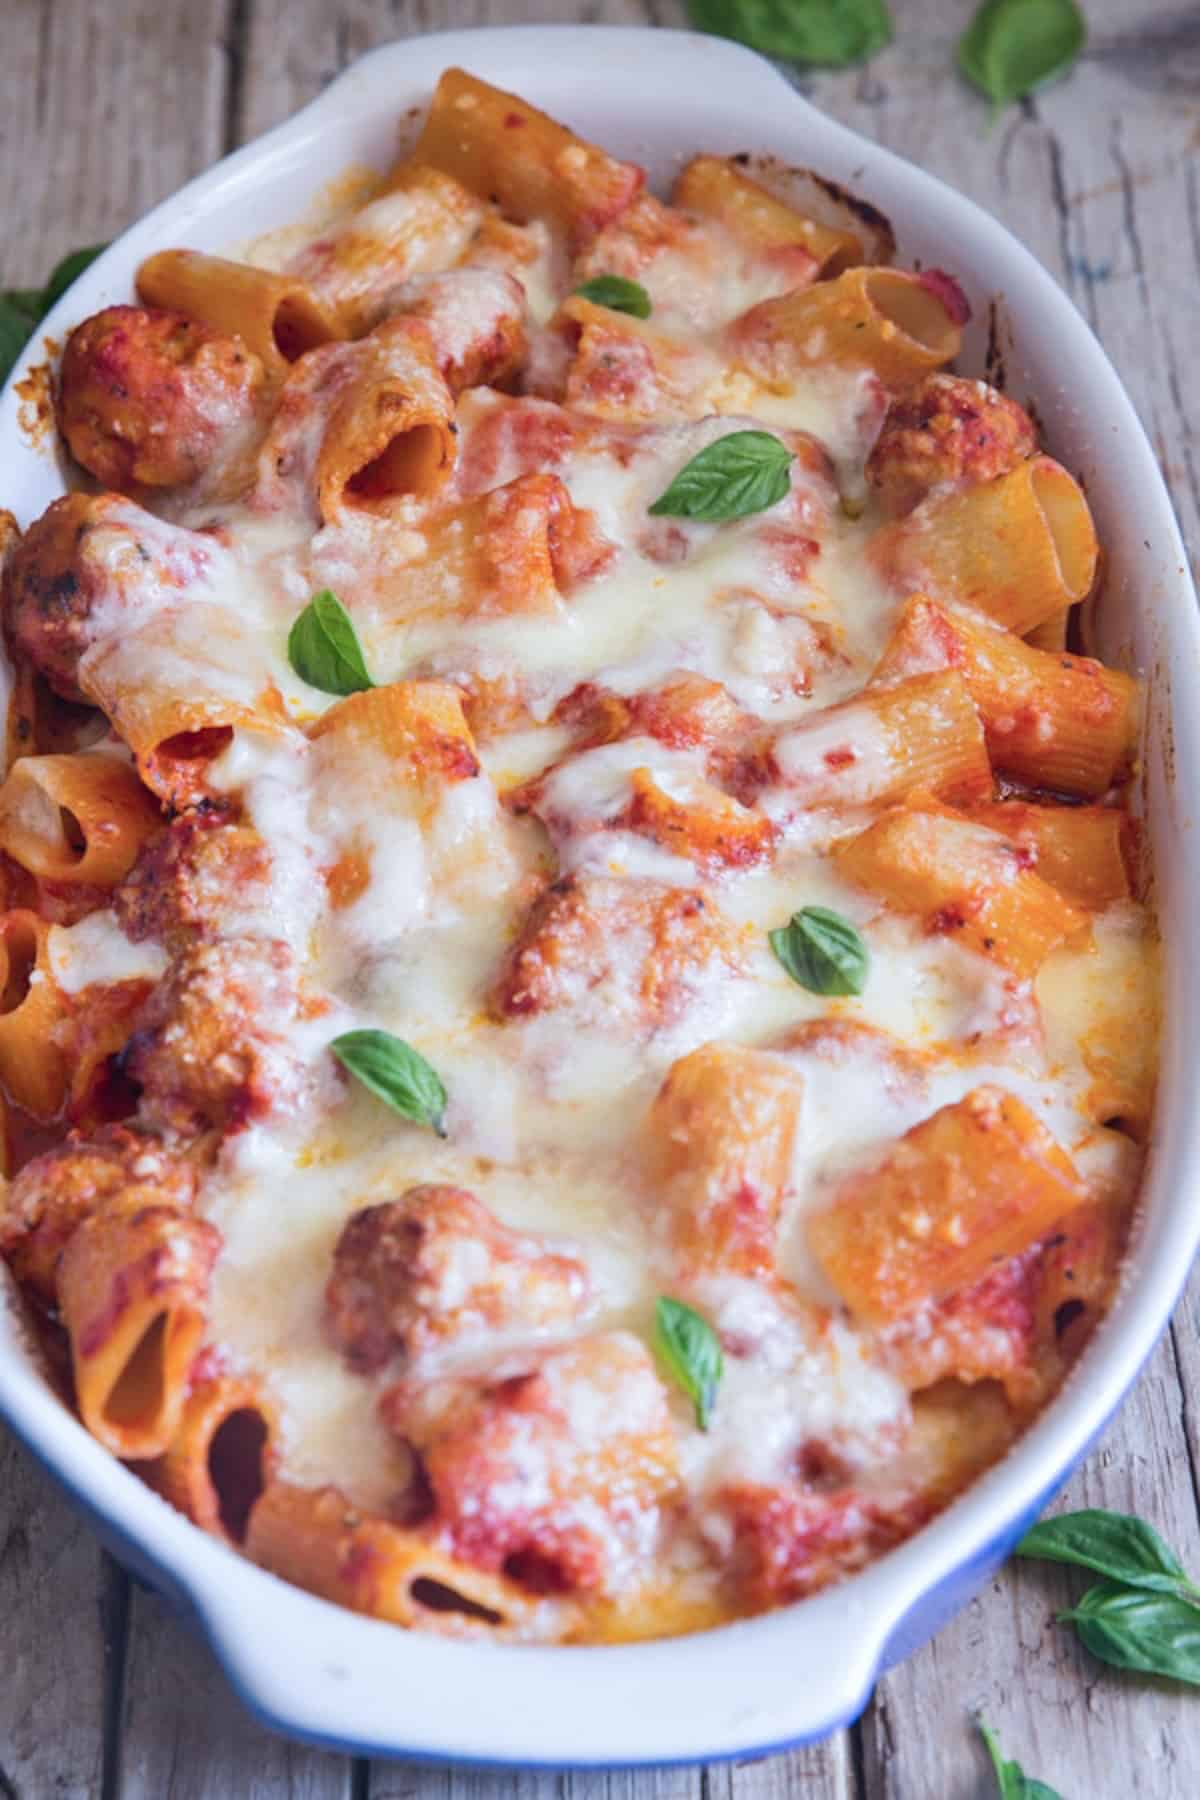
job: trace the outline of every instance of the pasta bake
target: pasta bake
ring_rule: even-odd
[[[228,258],[166,247],[140,267],[136,300],[83,320],[62,349],[55,409],[75,483],[38,519],[0,529],[4,622],[15,680],[0,810],[0,1063],[8,1163],[0,1246],[83,1425],[174,1506],[275,1574],[360,1612],[449,1635],[581,1644],[693,1632],[805,1597],[904,1540],[1001,1454],[1058,1390],[1115,1293],[1152,1114],[1158,1010],[1158,946],[1131,804],[1140,729],[1138,682],[1081,652],[1077,610],[1098,584],[1099,547],[1084,493],[1013,396],[954,370],[970,305],[952,272],[900,268],[885,219],[809,174],[684,148],[671,195],[517,98],[448,69],[413,144],[353,211]]]

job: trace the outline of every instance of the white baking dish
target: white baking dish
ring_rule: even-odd
[[[1141,1220],[1123,1292],[1065,1391],[1010,1455],[928,1528],[845,1585],[775,1614],[683,1640],[597,1649],[505,1648],[431,1640],[339,1610],[258,1570],[191,1526],[98,1447],[46,1387],[29,1352],[16,1307],[0,1307],[0,1411],[50,1469],[91,1511],[102,1534],[128,1564],[191,1608],[242,1698],[277,1727],[315,1740],[375,1752],[498,1763],[613,1764],[689,1760],[762,1750],[822,1735],[860,1711],[877,1672],[927,1638],[976,1588],[1070,1470],[1123,1396],[1166,1321],[1200,1238],[1200,1116],[1189,1085],[1200,1048],[1200,958],[1188,953],[1191,922],[1200,914],[1200,839],[1192,829],[1192,792],[1200,782],[1200,636],[1183,547],[1151,449],[1118,380],[1088,328],[1048,275],[1005,230],[949,188],[813,111],[764,61],[722,40],[679,33],[575,27],[524,27],[419,37],[369,54],[296,117],[195,181],[130,231],[72,288],[43,328],[53,340],[102,305],[129,298],[134,267],[153,250],[176,244],[220,251],[299,217],[333,173],[351,162],[387,163],[400,115],[425,103],[442,68],[455,63],[528,98],[662,179],[691,151],[765,150],[843,182],[881,207],[896,227],[902,261],[944,264],[961,278],[976,311],[961,366],[982,373],[989,300],[1003,298],[1010,391],[1035,398],[1051,451],[1084,479],[1109,559],[1104,591],[1092,621],[1094,644],[1106,658],[1146,672],[1152,684],[1144,783],[1168,955],[1169,1006],[1159,1116]],[[28,523],[63,489],[53,444],[25,437],[12,384],[0,403],[1,500]],[[39,337],[14,379],[45,356]]]

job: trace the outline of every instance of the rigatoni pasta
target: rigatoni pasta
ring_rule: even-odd
[[[236,335],[277,380],[306,351],[343,335],[337,316],[301,279],[193,251],[169,250],[151,257],[138,272],[138,293],[152,307],[176,312],[227,335]]]
[[[86,752],[73,755],[32,755],[19,758],[0,790],[0,848],[37,878],[111,888],[128,873],[146,841],[160,827],[157,809],[129,765],[110,756]]]
[[[811,1594],[908,1536],[1001,1454],[1066,1377],[1114,1293],[1153,1111],[1159,1003],[1158,949],[1133,812],[1142,693],[1135,675],[1076,653],[1075,615],[1101,564],[1087,499],[1016,401],[954,369],[972,300],[948,271],[897,267],[887,222],[798,174],[685,144],[669,200],[647,192],[642,171],[464,70],[445,72],[412,150],[327,229],[214,256],[163,246],[140,270],[139,299],[82,321],[63,352],[57,410],[65,446],[88,478],[22,529],[0,514],[2,617],[15,676],[0,802],[0,1097],[8,1180],[0,1194],[0,1248],[40,1324],[63,1335],[83,1425],[200,1529],[322,1597],[397,1626],[490,1641],[600,1643],[706,1628]]]

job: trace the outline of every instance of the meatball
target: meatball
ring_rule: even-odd
[[[252,933],[247,922],[251,916],[270,918],[271,854],[265,842],[251,826],[231,823],[220,811],[192,811],[175,820],[166,831],[144,846],[128,875],[113,893],[113,908],[121,928],[134,942],[152,938],[176,953],[198,939]]]
[[[548,1252],[537,1239],[507,1228],[470,1192],[456,1187],[431,1185],[411,1189],[399,1200],[362,1209],[348,1220],[338,1240],[326,1296],[328,1327],[353,1368],[373,1373],[397,1352],[411,1359],[439,1345],[452,1343],[457,1351],[484,1342],[493,1330],[541,1332],[568,1324],[579,1312],[588,1286],[584,1268],[575,1258]]]
[[[83,699],[75,679],[78,661],[89,640],[88,620],[107,579],[105,573],[88,553],[88,537],[96,527],[108,522],[115,500],[73,493],[56,501],[29,529],[5,562],[3,599],[6,626],[19,652],[27,656],[61,696],[76,702]]]
[[[187,1136],[210,1130],[233,1132],[270,1115],[300,1108],[309,1093],[308,1075],[286,1036],[298,1010],[294,953],[282,942],[241,938],[196,945],[179,956],[149,999],[124,1058],[126,1073],[143,1088],[138,1117],[155,1127]]]
[[[121,1123],[105,1129],[87,1142],[69,1139],[29,1162],[14,1179],[0,1202],[0,1252],[8,1258],[18,1279],[48,1300],[54,1299],[58,1260],[78,1225],[94,1212],[115,1205],[167,1205],[183,1211],[192,1204],[197,1176],[191,1165],[170,1154],[156,1138]]]
[[[222,552],[215,537],[169,525],[118,494],[87,495],[76,491],[57,500],[34,522],[4,562],[2,596],[6,629],[18,652],[28,658],[60,696],[76,703],[86,698],[78,684],[78,662],[100,630],[115,630],[120,615],[133,615],[141,605],[161,605],[168,590],[184,591],[209,571]]]
[[[985,382],[934,372],[891,405],[866,466],[867,478],[890,517],[904,516],[932,491],[965,487],[999,478],[1035,452],[1038,442],[1032,421],[1021,407]]]
[[[260,360],[240,343],[178,313],[123,305],[110,307],[83,322],[69,337],[62,360],[57,406],[59,427],[76,461],[107,486],[121,490],[177,487],[193,482],[219,454],[237,447],[257,422],[266,376]]]

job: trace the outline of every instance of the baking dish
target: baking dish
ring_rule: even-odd
[[[992,323],[1016,398],[1035,396],[1050,448],[1083,478],[1109,555],[1104,594],[1090,622],[1096,649],[1151,676],[1145,784],[1168,955],[1168,1015],[1160,1112],[1141,1221],[1123,1291],[1065,1391],[1007,1458],[921,1534],[842,1587],[775,1614],[688,1639],[588,1650],[503,1649],[419,1638],[339,1610],[275,1580],[196,1531],[93,1443],[48,1390],[25,1346],[15,1307],[0,1315],[0,1409],[51,1470],[92,1512],[101,1533],[127,1563],[192,1610],[245,1701],[282,1730],[366,1751],[498,1763],[591,1764],[658,1762],[757,1752],[824,1734],[859,1711],[878,1669],[920,1643],[972,1592],[1067,1473],[1119,1400],[1165,1321],[1200,1233],[1186,1200],[1198,1131],[1183,1102],[1185,1054],[1200,1026],[1199,976],[1176,951],[1200,878],[1184,797],[1197,757],[1196,716],[1184,696],[1198,656],[1193,597],[1181,544],[1151,451],[1110,367],[1071,305],[1012,237],[947,188],[816,114],[761,60],[725,42],[691,35],[563,27],[446,34],[391,46],[365,58],[295,119],[202,177],[128,233],[71,291],[43,328],[52,340],[96,308],[129,297],[133,268],[167,243],[219,251],[302,216],[334,170],[389,160],[397,116],[425,101],[440,70],[454,62],[531,100],[663,178],[692,150],[762,150],[851,186],[893,219],[904,261],[946,263],[962,277],[976,313],[961,366],[981,372]],[[0,404],[6,498],[25,524],[64,486],[51,444],[24,433],[16,384]],[[16,372],[16,382],[45,355],[40,338]]]

